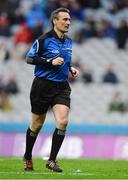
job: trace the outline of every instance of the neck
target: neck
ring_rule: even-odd
[[[54,30],[59,38],[62,39],[64,38],[64,33],[62,33],[62,32],[57,30],[55,26],[54,29]]]

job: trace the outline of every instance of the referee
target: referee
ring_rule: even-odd
[[[46,164],[46,168],[52,171],[57,172],[62,172],[62,170],[57,163],[56,158],[65,136],[67,124],[68,124],[68,118],[70,106],[70,97],[71,89],[67,80],[69,71],[74,78],[78,75],[78,70],[71,66],[72,46],[72,40],[65,35],[68,31],[70,23],[70,19],[69,10],[65,8],[59,8],[52,12],[51,18],[51,22],[53,27],[51,31],[41,36],[36,40],[27,54],[26,59],[27,63],[30,64],[35,65],[35,69],[34,73],[35,77],[32,84],[30,95],[32,118],[31,124],[26,133],[26,148],[24,156],[24,170],[33,170],[32,155],[32,150],[38,134],[45,120],[46,114],[49,107],[51,107],[56,121],[56,128],[54,132],[52,137],[52,141],[51,150],[48,162]]]

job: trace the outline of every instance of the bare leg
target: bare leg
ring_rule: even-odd
[[[39,115],[32,113],[32,120],[30,126],[30,128],[33,132],[38,133],[42,127],[43,124],[45,120],[46,114]]]
[[[57,128],[61,130],[66,130],[66,129],[68,122],[69,108],[66,106],[61,104],[58,104],[54,105],[52,109],[53,111],[54,116],[57,124]]]

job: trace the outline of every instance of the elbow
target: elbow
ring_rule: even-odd
[[[29,57],[26,57],[25,60],[28,65],[29,63]]]
[[[33,58],[27,57],[26,56],[25,60],[27,64],[33,64]]]

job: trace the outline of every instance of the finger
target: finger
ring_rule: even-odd
[[[60,60],[63,64],[64,60],[63,59]]]
[[[59,65],[63,64],[63,62],[58,62],[58,66]]]
[[[59,63],[63,64],[65,62],[62,60],[60,60]]]
[[[78,75],[76,70],[75,72],[74,70],[73,75],[73,77],[76,77]]]
[[[76,71],[71,72],[74,74],[76,74]]]

